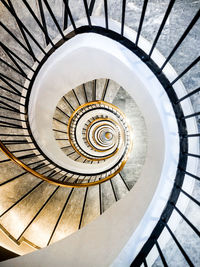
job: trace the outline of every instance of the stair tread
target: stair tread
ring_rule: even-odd
[[[75,231],[78,230],[82,208],[82,206],[85,194],[86,188],[75,188],[73,192],[66,207],[62,217],[52,238],[51,243],[55,242],[64,236],[68,236],[69,235]]]
[[[40,247],[45,247],[47,244],[60,214],[68,195],[71,190],[70,188],[59,188],[58,190],[37,217],[24,234],[23,236],[27,239],[34,243],[36,245]],[[44,229],[38,234],[38,229],[41,229],[40,228]]]

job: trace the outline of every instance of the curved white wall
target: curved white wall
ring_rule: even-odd
[[[152,153],[157,146],[160,164],[161,167],[164,150],[164,139],[163,128],[167,126],[164,120],[165,115],[160,115],[166,113],[166,105],[160,104],[161,96],[163,91],[162,87],[144,64],[132,53],[116,42],[102,36],[92,33],[90,34],[82,34],[74,38],[67,42],[54,53],[47,61],[40,71],[35,81],[30,98],[29,115],[29,119],[32,132],[37,142],[46,155],[61,166],[75,172],[78,168],[83,173],[90,172],[92,173],[101,172],[103,163],[98,164],[95,169],[89,163],[86,170],[84,165],[76,162],[64,156],[62,151],[58,146],[52,130],[52,119],[57,104],[61,97],[69,91],[83,83],[94,79],[103,78],[109,78],[115,81],[128,91],[129,93],[137,103],[144,116],[147,125],[149,136],[152,140],[154,148],[151,152]],[[105,161],[108,168],[114,164],[112,159]],[[163,99],[167,96],[163,94],[162,102],[168,103],[168,100]],[[158,145],[158,136],[161,143]],[[174,129],[173,124],[171,129]]]

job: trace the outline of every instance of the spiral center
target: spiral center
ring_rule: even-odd
[[[113,134],[112,133],[107,131],[106,133],[105,131],[104,137],[107,142],[108,139],[108,141],[112,139],[113,138]]]
[[[129,150],[130,142],[130,136],[128,124],[127,124],[125,115],[116,107],[113,105],[104,101],[93,101],[78,107],[71,116],[68,125],[68,132],[69,140],[72,146],[76,151],[80,155],[85,158],[94,161],[98,161],[105,160],[112,157],[117,157],[122,158],[126,155]]]

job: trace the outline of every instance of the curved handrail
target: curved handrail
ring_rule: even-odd
[[[19,166],[26,170],[29,173],[40,179],[50,183],[51,184],[64,187],[71,187],[76,188],[92,186],[105,182],[113,177],[119,173],[123,168],[126,163],[127,159],[127,156],[125,157],[120,166],[119,169],[112,174],[108,176],[107,177],[97,181],[86,183],[70,183],[61,181],[57,181],[49,177],[43,175],[32,169],[25,164],[11,153],[7,147],[0,141],[0,148],[6,155],[9,158]]]

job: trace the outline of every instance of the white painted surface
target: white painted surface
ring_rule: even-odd
[[[39,73],[34,84],[30,98],[29,115],[32,132],[37,142],[46,155],[59,165],[72,171],[79,169],[81,173],[96,173],[102,171],[102,162],[94,169],[92,165],[88,165],[87,171],[82,163],[78,163],[64,156],[57,144],[52,131],[52,120],[54,111],[57,104],[61,97],[73,88],[87,81],[99,78],[109,78],[115,81],[128,91],[141,109],[147,125],[149,135],[156,146],[158,135],[164,144],[164,141],[163,129],[166,128],[165,116],[167,104],[163,105],[163,103],[168,103],[168,99],[164,93],[162,87],[155,77],[138,57],[119,44],[105,37],[91,33],[89,34],[82,34],[72,39],[57,50],[47,61]],[[161,145],[157,152],[161,156],[164,152],[164,145]],[[113,159],[106,161],[108,168],[113,164]],[[149,152],[153,155],[156,148]],[[164,163],[160,160],[160,167]],[[173,124],[171,129],[174,129]],[[166,117],[171,119],[170,116]],[[162,156],[158,158],[162,159]]]
[[[4,266],[8,266],[14,262],[16,267],[30,265],[37,266],[63,266],[67,263],[70,266],[95,266],[102,266],[102,258],[105,266],[110,266],[113,262],[113,266],[128,266],[148,237],[157,221],[167,200],[173,184],[177,166],[178,152],[179,154],[177,128],[176,123],[171,105],[162,87],[150,70],[134,55],[128,50],[116,43],[101,37],[98,40],[101,45],[106,44],[106,51],[103,51],[98,45],[95,34],[90,34],[89,45],[86,39],[79,39],[85,35],[74,38],[74,40],[81,42],[81,47],[75,51],[70,50],[75,58],[78,54],[83,63],[87,58],[87,64],[86,68],[78,64],[73,60],[70,68],[77,71],[75,67],[79,67],[80,72],[77,74],[76,81],[73,81],[74,76],[67,76],[61,68],[61,78],[67,79],[68,84],[58,80],[59,88],[59,97],[62,96],[62,91],[66,87],[70,89],[85,81],[101,77],[110,78],[116,81],[124,87],[132,96],[140,108],[145,119],[148,131],[148,153],[146,162],[141,177],[129,194],[123,199],[115,204],[106,212],[96,220],[81,230],[67,238],[47,248],[29,255],[13,260],[8,261]],[[39,108],[42,112],[46,110],[50,111],[47,105],[38,104],[32,98],[32,108]],[[45,94],[45,90],[53,85],[47,82],[41,92],[35,91],[34,98],[40,93],[43,101]],[[172,77],[176,77],[176,74],[169,65],[164,69]],[[36,129],[39,124],[37,120],[40,114],[36,114],[36,118],[32,118],[32,127]],[[190,170],[195,174],[196,172],[196,162],[192,161],[189,166]],[[185,94],[185,90],[181,83],[176,83],[175,88]],[[186,101],[185,109],[189,112],[193,111],[189,101]],[[196,128],[195,120],[189,125],[191,132],[195,132]],[[54,66],[50,64],[49,69],[43,72],[42,79],[48,71],[53,70]],[[160,54],[154,51],[154,60],[160,60]],[[133,31],[126,29],[125,34],[132,33],[131,39],[135,35]],[[47,100],[47,104],[53,104],[51,94]],[[95,70],[96,76],[89,71],[95,71],[90,64],[92,63],[96,66]],[[146,47],[147,42],[141,40],[141,46]],[[90,47],[90,60],[88,60],[87,50]],[[101,64],[95,65],[96,59],[100,60]],[[194,152],[198,148],[193,141]],[[109,63],[104,60],[105,56],[109,58]],[[89,46],[93,44],[96,49]],[[69,54],[68,60],[72,60]],[[59,56],[57,60],[63,60]],[[64,45],[70,44],[70,41]],[[30,115],[33,110],[30,110]]]

